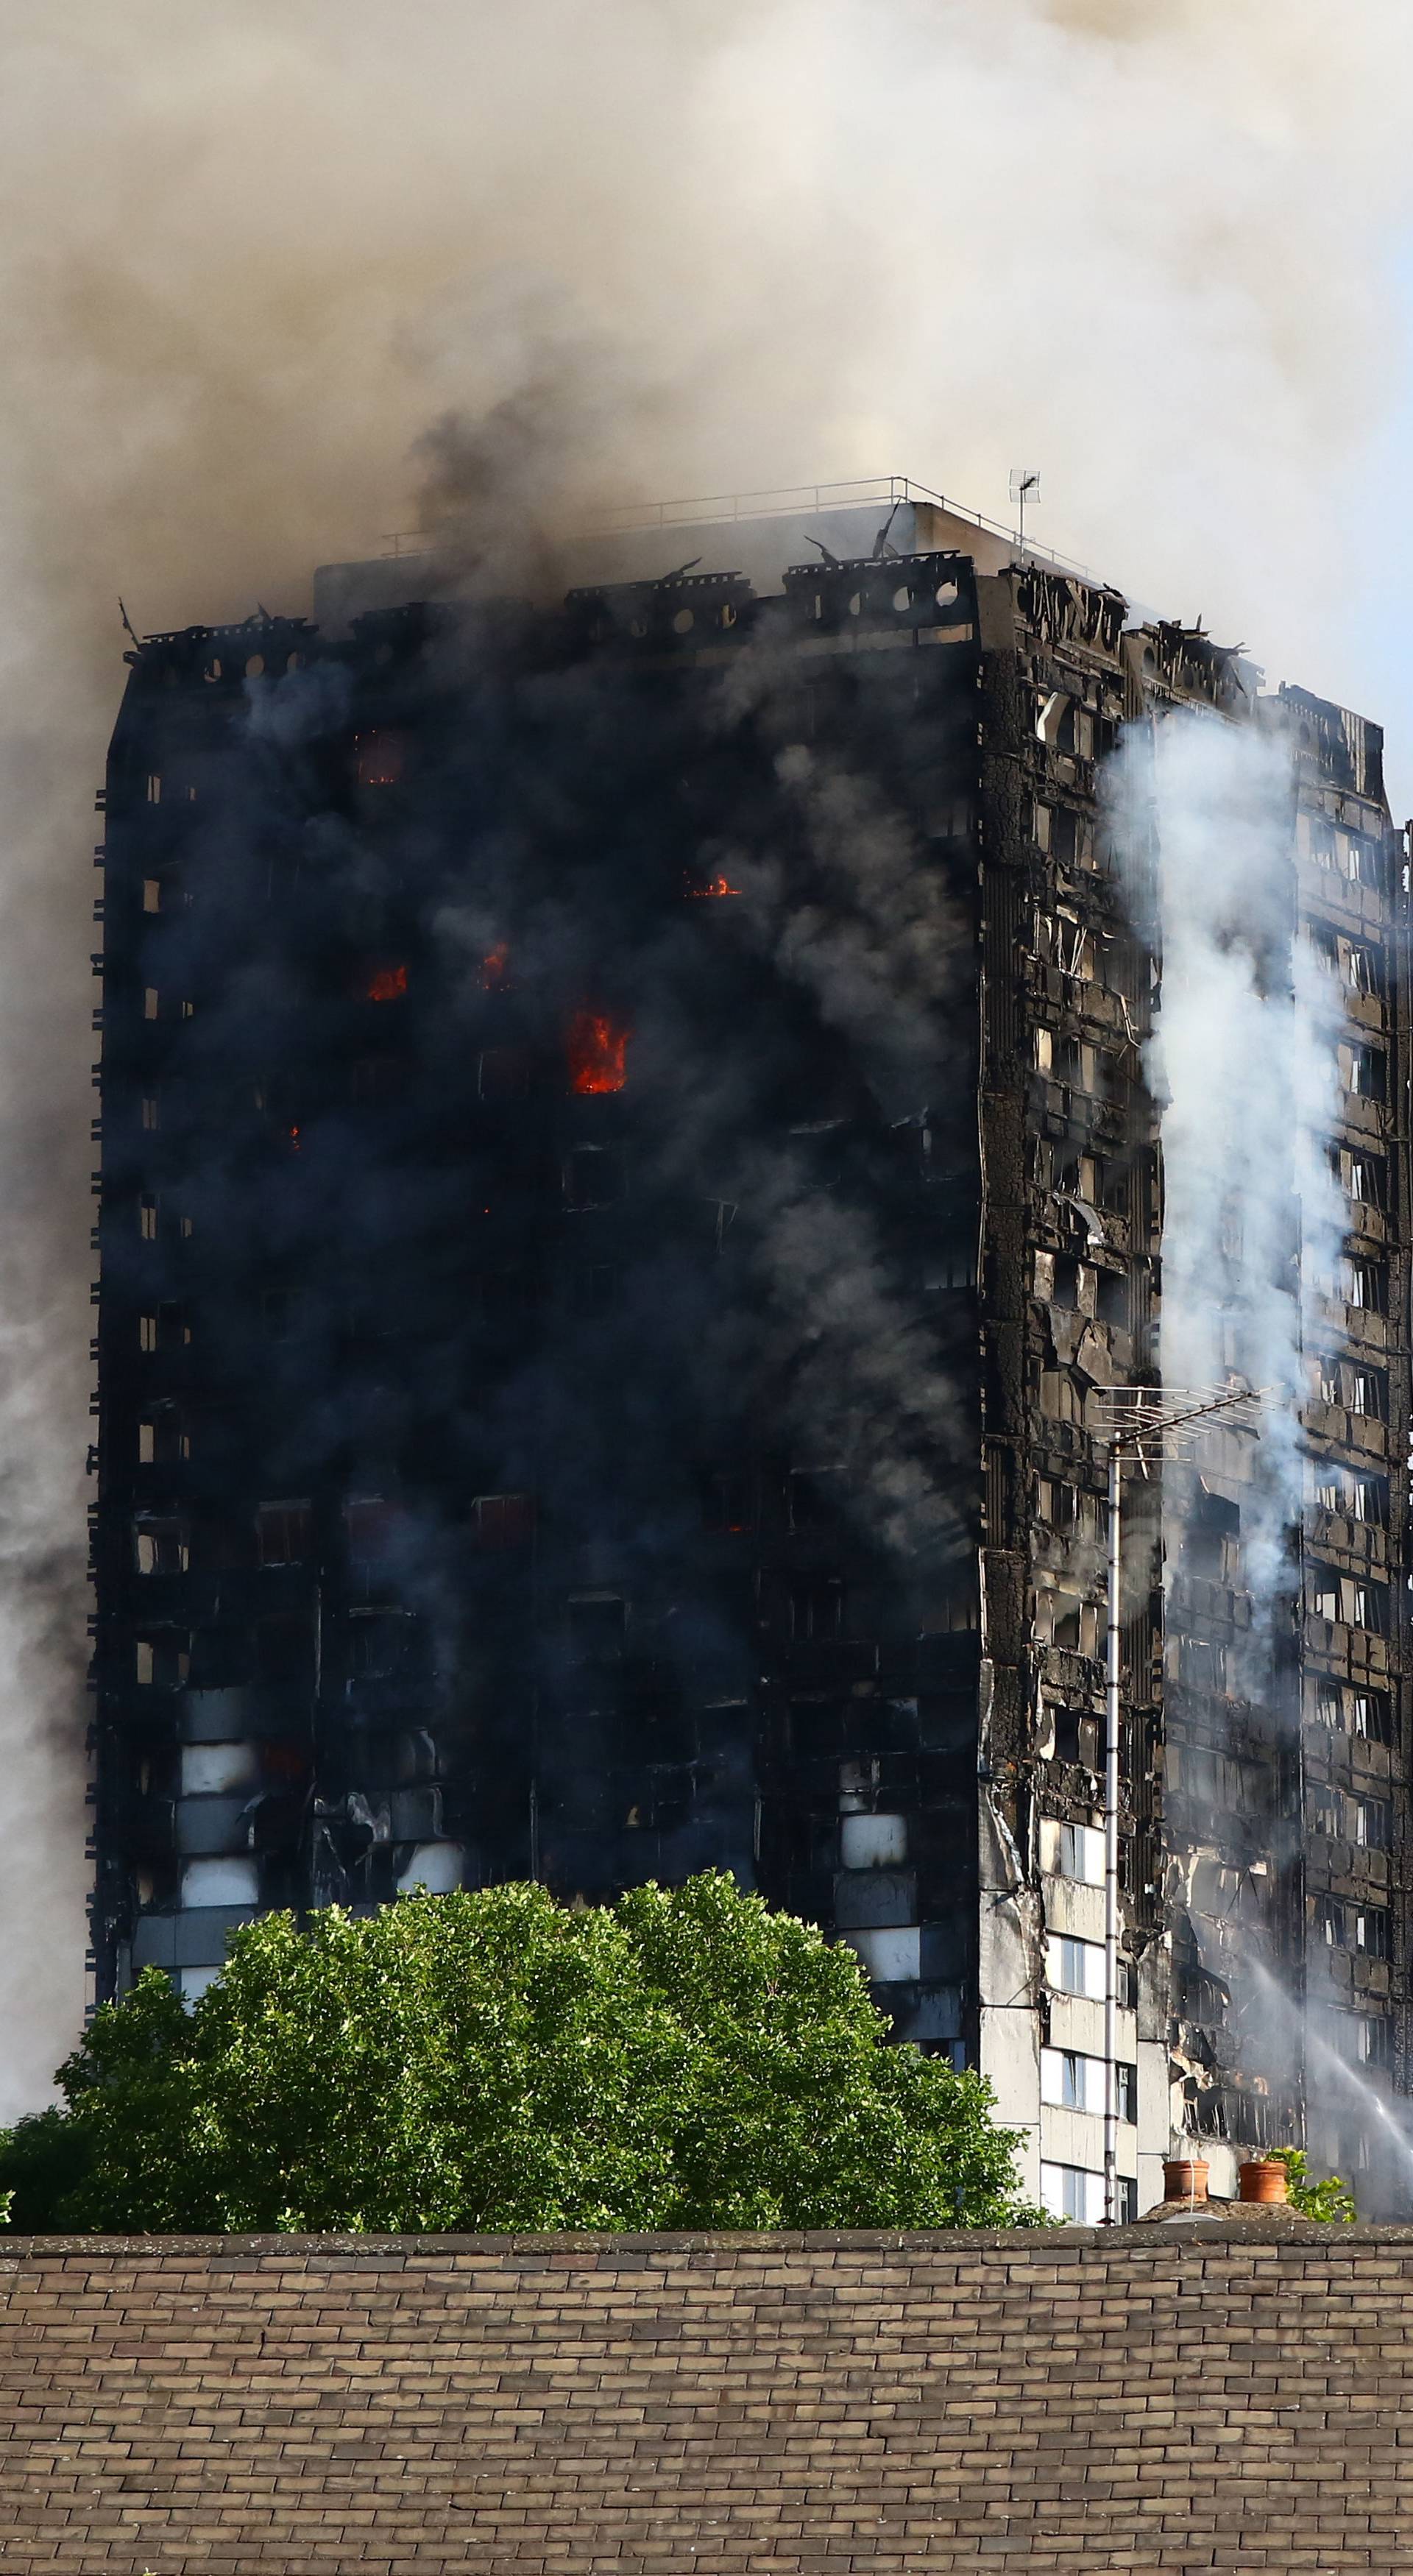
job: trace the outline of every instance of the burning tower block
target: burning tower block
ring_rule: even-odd
[[[1068,2216],[1101,2214],[1103,1466],[1094,1393],[1160,1371],[1163,1139],[1148,1050],[1163,991],[1162,935],[1102,793],[1106,756],[1180,706],[1289,750],[1288,930],[1318,946],[1342,992],[1333,1153],[1349,1213],[1337,1269],[1303,1305],[1308,1506],[1267,1572],[1258,1655],[1247,1556],[1260,1444],[1238,1438],[1136,1494],[1123,1652],[1121,2146],[1127,2208],[1161,2196],[1160,2159],[1194,2131],[1220,2190],[1242,2152],[1308,2131],[1317,2154],[1366,2158],[1362,2096],[1408,2085],[1406,1456],[1409,1429],[1406,874],[1382,793],[1378,729],[1295,690],[1260,698],[1251,666],[1192,629],[1134,622],[1120,596],[909,502],[880,557],[846,528],[811,565],[798,522],[739,573],[741,530],[694,530],[708,569],[614,582],[593,569],[557,610],[396,597],[359,612],[356,567],[323,578],[329,626],[277,618],[151,637],[135,652],[108,768],[99,1311],[96,1949],[104,1994],[154,1963],[195,1994],[252,1913],[536,1875],[567,1899],[719,1864],[854,1945],[901,2037],[982,2067],[1029,2143],[1031,2185]]]

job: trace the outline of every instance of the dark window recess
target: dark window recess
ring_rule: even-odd
[[[652,1775],[647,1803],[638,1802],[637,1811],[639,1818],[657,1832],[668,1833],[678,1830],[689,1821],[695,1794],[695,1784],[691,1771],[684,1768],[657,1769]]]
[[[1176,1959],[1173,1972],[1174,2008],[1179,2017],[1205,2023],[1222,2023],[1230,2009],[1230,1990],[1223,1979],[1190,1959]]]
[[[1200,1485],[1183,1542],[1183,1557],[1189,1571],[1202,1579],[1219,1583],[1239,1580],[1240,1508],[1235,1502]]]
[[[1057,1256],[1054,1263],[1054,1280],[1051,1304],[1057,1311],[1073,1312],[1078,1304],[1080,1265],[1077,1259],[1065,1256]]]
[[[493,1103],[504,1103],[524,1100],[531,1092],[532,1058],[528,1049],[517,1047],[502,1047],[483,1052],[479,1058],[478,1087],[480,1099]]]
[[[135,1643],[135,1678],[140,1686],[162,1689],[178,1689],[186,1686],[191,1676],[191,1657],[187,1634],[174,1630],[159,1630],[148,1636],[139,1636]]]
[[[1360,1365],[1346,1364],[1342,1372],[1344,1397],[1350,1412],[1386,1423],[1389,1417],[1388,1377],[1385,1371]]]
[[[626,1763],[682,1765],[690,1761],[696,1750],[694,1720],[685,1703],[681,1685],[676,1676],[652,1665],[625,1672],[620,1720],[621,1759]]]
[[[1328,1948],[1341,1948],[1345,1945],[1346,1931],[1345,1908],[1339,1900],[1328,1896],[1320,1896],[1314,1902],[1314,1927],[1317,1946]]]
[[[1386,1909],[1374,1907],[1353,1909],[1353,1948],[1374,1960],[1385,1961],[1391,1956],[1390,1919]]]
[[[1369,1797],[1354,1797],[1349,1801],[1354,1838],[1356,1844],[1372,1850],[1385,1851],[1391,1849],[1393,1837],[1393,1809],[1391,1800]]]
[[[187,1572],[190,1559],[190,1538],[186,1524],[180,1521],[143,1518],[134,1523],[134,1559],[137,1571],[143,1575],[181,1575]]]
[[[1339,1836],[1344,1822],[1343,1809],[1338,1791],[1328,1782],[1313,1782],[1307,1788],[1307,1812],[1310,1830],[1323,1837],[1332,1838]]]
[[[1184,1688],[1204,1695],[1225,1694],[1227,1687],[1227,1652],[1225,1643],[1181,1637],[1177,1640],[1178,1679]]]
[[[1129,1329],[1130,1321],[1129,1281],[1126,1276],[1101,1271],[1097,1276],[1096,1297],[1096,1314],[1099,1320],[1111,1327],[1123,1330]]]
[[[1337,1284],[1344,1299],[1351,1306],[1381,1315],[1388,1312],[1388,1276],[1385,1264],[1359,1257],[1348,1257],[1340,1262]]]
[[[191,1687],[206,1690],[241,1688],[251,1681],[255,1665],[252,1635],[247,1627],[207,1627],[194,1631],[191,1646]]]
[[[394,1680],[410,1673],[417,1667],[421,1638],[419,1624],[411,1615],[382,1613],[370,1614],[353,1613],[348,1622],[348,1668],[352,1680]]]
[[[598,1318],[609,1315],[621,1301],[621,1274],[614,1265],[596,1264],[585,1267],[574,1275],[573,1301],[578,1312],[585,1317]]]
[[[1385,2072],[1391,2067],[1393,2056],[1393,2032],[1390,2020],[1369,2018],[1360,2023],[1358,2029],[1357,2056],[1360,2063]]]
[[[1349,1694],[1346,1706],[1349,1732],[1381,1745],[1391,1744],[1393,1736],[1390,1694],[1382,1690],[1356,1689]]]
[[[258,1561],[256,1534],[252,1520],[244,1514],[231,1515],[208,1510],[203,1516],[199,1531],[200,1563],[203,1571],[247,1570]]]
[[[359,732],[354,739],[354,775],[357,785],[365,789],[397,785],[403,774],[406,756],[405,737],[395,730],[379,728]]]
[[[350,1097],[356,1105],[373,1107],[393,1105],[401,1101],[407,1093],[407,1066],[404,1057],[392,1054],[382,1054],[356,1060],[350,1070]]]
[[[755,1529],[757,1517],[755,1479],[750,1469],[728,1469],[706,1473],[702,1488],[702,1525],[705,1530],[717,1533],[744,1533]]]
[[[184,1305],[174,1302],[163,1302],[157,1307],[151,1341],[144,1338],[143,1348],[154,1348],[160,1353],[168,1353],[190,1346],[192,1339],[192,1328]]]
[[[842,1516],[847,1487],[847,1471],[841,1466],[829,1466],[811,1470],[791,1471],[788,1488],[790,1524],[795,1532],[836,1528]]]
[[[622,1596],[607,1594],[572,1595],[567,1604],[567,1623],[571,1649],[579,1658],[587,1660],[617,1660],[622,1654],[627,1621],[627,1605]]]
[[[1078,1653],[1081,1647],[1082,1625],[1082,1605],[1078,1597],[1070,1597],[1061,1608],[1058,1600],[1052,1617],[1051,1640],[1056,1647]]]
[[[800,1759],[832,1758],[846,1754],[857,1741],[859,1724],[855,1706],[821,1698],[791,1700],[788,1710],[788,1746],[791,1756]]]
[[[1137,2069],[1134,2063],[1119,2061],[1116,2065],[1118,2115],[1121,2121],[1133,2124],[1137,2123]]]
[[[307,1562],[312,1553],[312,1512],[308,1500],[264,1502],[257,1508],[256,1523],[258,1559],[261,1566],[288,1566]]]
[[[1081,1764],[1091,1770],[1097,1769],[1101,1756],[1101,1731],[1098,1719],[1067,1708],[1056,1708],[1054,1712],[1055,1760]]]
[[[976,1582],[968,1575],[958,1574],[949,1581],[945,1580],[926,1605],[923,1621],[923,1634],[937,1636],[977,1632],[980,1622],[980,1603]]]
[[[1063,805],[1052,808],[1051,829],[1051,850],[1056,859],[1068,867],[1085,863],[1092,854],[1092,827],[1088,820]]]
[[[382,1564],[395,1552],[397,1532],[402,1515],[399,1505],[384,1497],[376,1496],[351,1499],[344,1505],[344,1520],[349,1558],[361,1563]]]
[[[622,1150],[616,1147],[580,1146],[572,1149],[564,1160],[563,1185],[565,1204],[573,1210],[593,1209],[618,1203],[626,1194],[626,1175]]]
[[[272,1786],[282,1788],[297,1787],[306,1780],[312,1767],[312,1752],[308,1745],[295,1741],[267,1740],[261,1748],[261,1766],[264,1779]]]
[[[1339,1050],[1346,1088],[1353,1094],[1380,1102],[1387,1098],[1386,1057],[1380,1049],[1349,1042]]]
[[[789,1584],[788,1602],[790,1637],[793,1642],[821,1642],[843,1638],[845,1626],[845,1587],[841,1577],[810,1577],[793,1578]]]
[[[257,1676],[261,1682],[271,1685],[306,1688],[313,1685],[313,1638],[309,1620],[295,1617],[275,1617],[258,1621],[255,1631]]]
[[[477,1496],[471,1505],[475,1545],[483,1552],[505,1551],[529,1545],[534,1538],[536,1525],[536,1503],[533,1495],[521,1492]]]
[[[139,1422],[139,1463],[170,1467],[184,1463],[190,1459],[190,1436],[174,1407],[167,1405]]]

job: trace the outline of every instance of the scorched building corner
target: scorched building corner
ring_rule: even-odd
[[[1128,2204],[1148,2205],[1175,2130],[1196,2130],[1221,2186],[1239,2152],[1306,2133],[1318,2155],[1368,2161],[1360,2087],[1407,2089],[1409,1214],[1406,854],[1384,801],[1379,728],[1294,688],[1267,695],[1237,654],[893,485],[881,504],[691,530],[701,566],[671,528],[625,536],[554,609],[417,599],[420,566],[341,567],[322,578],[321,614],[150,636],[133,652],[105,788],[97,1318],[96,1957],[102,1995],[156,1963],[193,1994],[253,1912],[536,1875],[567,1899],[719,1864],[855,1945],[901,2035],[984,2069],[1029,2144],[1031,2186],[1072,2216],[1098,2215],[1102,2093],[1104,1467],[1095,1396],[1158,1374],[1163,1197],[1159,1110],[1144,1078],[1164,964],[1114,867],[1105,756],[1180,705],[1290,746],[1289,909],[1342,992],[1337,1135],[1349,1233],[1306,1336],[1308,1508],[1289,1535],[1265,1688],[1251,1695],[1242,1506],[1259,1443],[1232,1431],[1187,1471],[1137,1486],[1123,1651],[1121,2134]],[[1278,1983],[1297,2037],[1268,2065],[1251,1961]],[[1351,2084],[1306,2080],[1314,2017]]]

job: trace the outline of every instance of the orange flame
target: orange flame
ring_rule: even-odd
[[[507,943],[499,943],[483,957],[481,981],[484,990],[491,991],[500,988],[507,980],[509,960],[509,951]]]
[[[626,1052],[630,1031],[615,1023],[605,1014],[585,1009],[576,1014],[570,1026],[567,1047],[571,1091],[581,1095],[610,1093],[622,1090],[626,1083]]]
[[[405,997],[408,987],[408,971],[406,965],[400,963],[377,966],[371,973],[365,988],[365,999],[376,1002],[385,1002]]]
[[[688,880],[685,890],[687,899],[698,900],[737,896],[741,891],[731,885],[724,873],[719,873],[705,883],[699,884]]]

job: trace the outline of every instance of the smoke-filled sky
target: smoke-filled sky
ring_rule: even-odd
[[[86,1432],[88,947],[90,801],[121,676],[118,591],[143,629],[306,602],[312,562],[367,550],[415,515],[434,424],[511,405],[484,453],[551,531],[599,501],[901,471],[1003,517],[1008,467],[1039,466],[1046,493],[1036,531],[1156,607],[1244,639],[1266,664],[1399,726],[1404,669],[1397,465],[1410,396],[1407,112],[1413,19],[1398,0],[992,0],[418,0],[376,10],[353,0],[124,0],[8,0],[0,116],[0,798],[0,1733],[9,1831],[0,1883],[0,2109],[34,2099],[77,2024],[84,1862],[74,1742],[82,1727],[82,1453]]]

